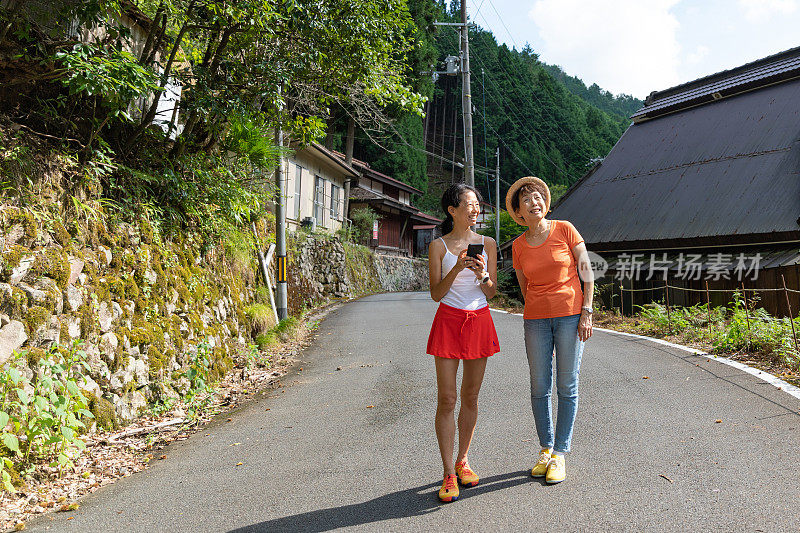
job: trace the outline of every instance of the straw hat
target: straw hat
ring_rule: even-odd
[[[536,177],[528,176],[519,179],[511,185],[507,193],[505,202],[507,211],[514,221],[523,226],[528,225],[522,217],[515,213],[512,207],[512,199],[519,189],[523,186],[529,184],[533,185],[535,189],[543,195],[545,202],[545,214],[550,211],[551,196],[549,188],[544,181]]]

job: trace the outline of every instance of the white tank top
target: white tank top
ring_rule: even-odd
[[[458,309],[473,311],[484,307],[488,305],[486,298],[480,287],[480,282],[471,269],[465,269],[458,273],[449,290],[440,301],[445,304]],[[458,257],[449,251],[443,239],[441,239],[446,251],[442,259],[441,275],[443,279],[456,264]],[[485,238],[481,240],[484,244],[484,250],[481,254],[488,268],[488,256],[485,250]]]

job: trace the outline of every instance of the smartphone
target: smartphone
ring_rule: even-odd
[[[482,254],[484,245],[482,244],[469,244],[467,250],[466,256],[476,258]]]

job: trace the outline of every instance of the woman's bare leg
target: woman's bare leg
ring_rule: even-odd
[[[468,452],[477,422],[478,396],[482,384],[488,357],[470,360],[464,360],[461,394],[461,404],[458,419],[459,447],[456,463],[465,460]]]
[[[459,363],[459,359],[451,359],[439,357],[434,357],[436,366],[437,384],[437,407],[435,419],[435,428],[443,464],[445,476],[455,473],[453,458],[455,431],[454,411],[457,397],[456,382],[456,377]]]

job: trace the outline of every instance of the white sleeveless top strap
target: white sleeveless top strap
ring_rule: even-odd
[[[450,289],[441,300],[441,303],[460,309],[472,311],[479,309],[488,305],[486,298],[480,287],[480,282],[471,270],[464,268],[456,277]],[[445,248],[446,252],[442,259],[441,275],[443,279],[456,264],[458,257],[448,249],[444,239],[440,238]],[[488,255],[485,249],[481,254],[485,262],[488,266]],[[481,239],[485,247],[485,236]]]

